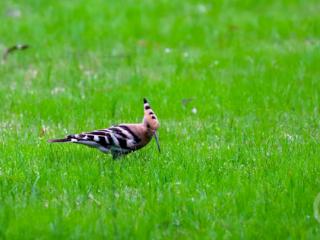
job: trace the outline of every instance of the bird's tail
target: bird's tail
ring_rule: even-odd
[[[71,138],[67,137],[68,138],[58,139],[49,139],[48,142],[51,143],[57,143],[66,142],[70,142],[71,140]]]

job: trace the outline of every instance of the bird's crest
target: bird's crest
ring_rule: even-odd
[[[144,98],[144,115],[143,122],[146,127],[154,132],[158,129],[160,125],[157,117],[154,112],[151,108],[149,103],[148,102],[146,98]]]

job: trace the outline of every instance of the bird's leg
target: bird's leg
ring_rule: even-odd
[[[122,155],[122,153],[118,151],[113,151],[111,152],[113,159],[114,160],[115,160],[119,159]]]

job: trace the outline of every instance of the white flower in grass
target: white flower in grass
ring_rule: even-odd
[[[21,11],[19,9],[15,8],[11,9],[9,9],[6,13],[6,15],[12,18],[20,18],[22,15]]]
[[[207,6],[203,4],[198,4],[197,7],[198,12],[203,14],[207,12]]]
[[[193,114],[197,114],[197,110],[194,106],[191,111]]]
[[[166,48],[165,47],[164,52],[167,54],[171,53],[172,49],[168,48]]]
[[[60,93],[63,93],[65,90],[65,88],[61,87],[56,87],[52,89],[51,92],[52,95],[56,95]]]
[[[288,134],[286,134],[286,136],[287,140],[292,141],[294,140],[294,137],[292,135]]]
[[[286,139],[290,142],[294,142],[294,141],[298,140],[299,136],[297,135],[293,135],[286,133],[284,135]]]

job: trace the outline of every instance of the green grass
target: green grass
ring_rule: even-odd
[[[320,190],[319,142],[320,138],[320,82],[320,6],[319,1],[192,1],[109,1],[98,0],[66,1],[13,0],[0,2],[0,51],[16,43],[31,44],[31,49],[12,53],[0,69],[0,239],[215,239],[320,239],[320,224],[314,217],[313,202]],[[118,161],[96,150],[72,144],[49,145],[47,139],[73,133],[107,127],[114,123],[142,121],[142,97],[147,97],[162,123],[159,130],[162,153],[158,155],[155,143]],[[19,10],[21,17],[11,17],[13,10]],[[180,101],[187,98],[194,99],[185,106]]]

